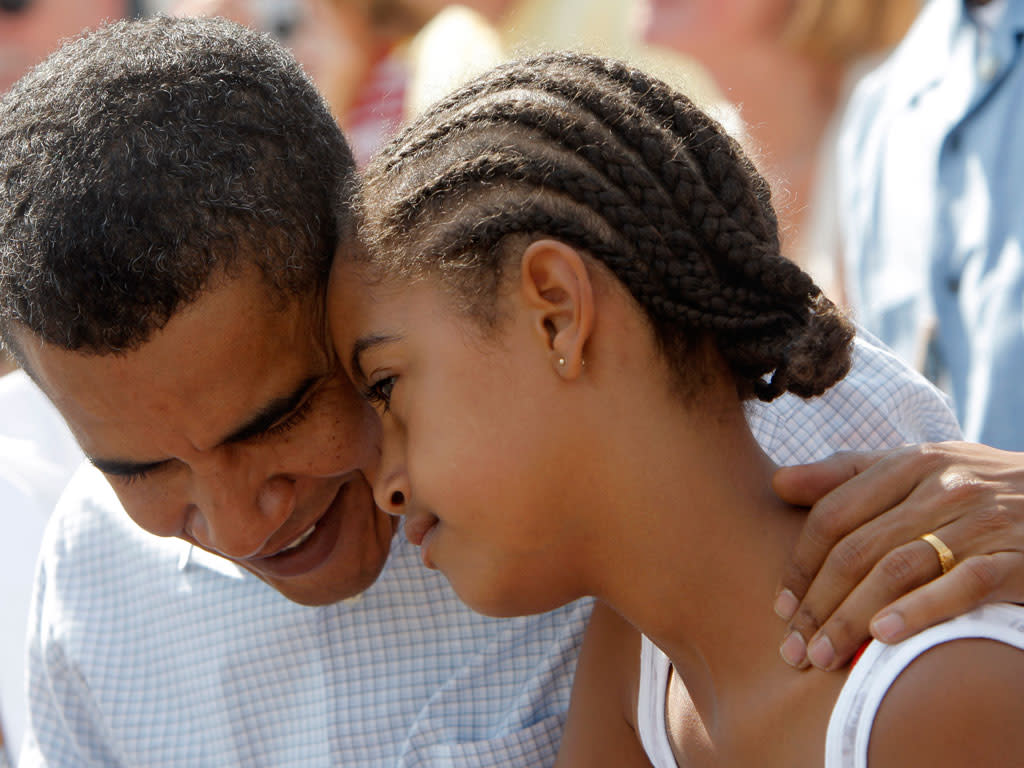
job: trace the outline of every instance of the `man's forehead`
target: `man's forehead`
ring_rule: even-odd
[[[136,348],[104,355],[65,350],[33,338],[18,337],[29,369],[83,441],[104,443],[114,433],[141,433],[173,426],[208,439],[219,439],[240,428],[274,402],[290,396],[307,381],[330,370],[332,357],[325,340],[316,296],[300,297],[276,307],[264,291],[253,292],[253,286],[234,281],[210,290]]]

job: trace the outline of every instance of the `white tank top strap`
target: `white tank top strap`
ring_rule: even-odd
[[[832,712],[827,732],[825,768],[867,768],[868,745],[873,722],[885,694],[902,671],[922,653],[940,644],[958,639],[981,638],[995,640],[1024,650],[1024,607],[1007,604],[992,604],[928,629],[900,643],[889,645],[874,641],[869,644],[849,674]]]
[[[668,738],[666,728],[666,696],[671,664],[669,658],[655,645],[646,636],[642,636],[639,686],[637,706],[637,731],[643,747],[654,768],[678,768]]]

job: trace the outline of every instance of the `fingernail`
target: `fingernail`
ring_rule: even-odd
[[[893,642],[899,639],[905,628],[905,623],[903,618],[899,613],[891,612],[883,615],[875,619],[871,624],[871,631],[874,636],[880,640],[887,643]]]
[[[807,657],[816,668],[827,670],[831,667],[835,660],[835,652],[832,644],[827,635],[819,634],[812,639],[807,651]]]
[[[804,663],[806,658],[806,644],[801,634],[796,631],[791,631],[786,637],[780,647],[780,654],[783,660],[791,666],[800,668]]]
[[[775,600],[774,607],[775,612],[783,621],[789,621],[795,613],[799,604],[794,594],[789,589],[782,589],[778,594]]]

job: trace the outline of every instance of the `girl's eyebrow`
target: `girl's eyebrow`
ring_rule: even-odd
[[[361,355],[369,349],[380,345],[394,342],[400,339],[398,335],[384,334],[369,334],[358,338],[354,343],[350,358],[350,368],[357,383],[365,383],[366,377],[361,364]]]

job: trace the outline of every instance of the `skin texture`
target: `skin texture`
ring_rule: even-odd
[[[899,641],[927,627],[993,600],[1024,602],[1024,581],[1019,574],[1024,563],[1024,455],[975,444],[951,442],[864,453],[842,453],[819,463],[780,469],[773,482],[778,493],[791,503],[811,507],[808,521],[783,571],[777,610],[788,623],[786,642],[794,665],[806,665],[807,638],[812,649],[810,661],[827,670],[843,666],[866,639],[869,622],[871,634],[887,642]],[[949,546],[957,560],[957,566],[943,576],[934,549],[917,537],[933,531]]]
[[[379,471],[373,482],[378,505],[389,512],[406,515],[405,532],[414,543],[422,543],[424,563],[442,569],[467,605],[489,615],[518,615],[551,609],[583,595],[579,581],[565,578],[573,569],[561,567],[547,545],[552,519],[548,511],[565,493],[559,458],[569,447],[559,436],[571,435],[572,412],[555,408],[556,398],[544,396],[561,387],[559,378],[549,375],[557,363],[553,352],[538,350],[534,338],[547,332],[531,325],[526,314],[497,345],[457,316],[432,284],[390,285],[368,293],[356,274],[336,265],[330,291],[331,320],[336,345],[355,383],[373,399],[375,390],[390,390],[388,402],[376,402],[383,422],[383,445]],[[501,461],[495,461],[478,447],[495,443],[506,447]],[[363,348],[352,367],[352,351],[357,343]],[[543,423],[545,439],[538,440],[537,425]],[[529,485],[516,481],[519,477],[531,477]],[[568,526],[559,535],[572,535]]]
[[[377,430],[370,410],[339,371],[326,337],[320,301],[304,296],[277,308],[259,273],[249,272],[214,284],[139,348],[116,355],[85,355],[42,344],[21,334],[29,370],[65,417],[88,457],[105,472],[129,515],[145,530],[160,536],[175,536],[236,562],[291,599],[304,604],[326,604],[356,594],[374,582],[388,554],[393,529],[393,520],[375,508],[366,478],[376,463]],[[291,554],[276,556],[316,523],[314,534]]]
[[[1024,750],[1024,736],[1021,732],[1019,699],[1024,676],[1020,651],[1010,646],[988,640],[975,639],[943,644],[921,655],[897,679],[882,702],[869,746],[868,759],[870,768],[913,765],[948,765],[1007,766],[1019,764]],[[984,734],[998,733],[1000,738],[985,738]],[[947,729],[948,722],[956,725]]]
[[[486,331],[456,309],[449,294],[429,275],[409,284],[375,281],[355,267],[335,264],[329,293],[331,335],[350,374],[376,406],[382,422],[381,460],[373,482],[379,506],[406,517],[405,532],[471,607],[497,616],[533,612],[590,593],[603,603],[585,641],[560,766],[644,765],[635,737],[636,654],[641,630],[670,656],[674,671],[667,697],[670,740],[679,765],[810,765],[821,759],[828,715],[845,678],[815,670],[796,676],[763,644],[778,628],[767,600],[804,522],[801,513],[772,494],[773,466],[752,438],[730,376],[710,351],[699,381],[683,399],[636,305],[603,269],[559,241],[540,239],[528,245],[499,290],[499,323]],[[961,765],[972,740],[998,740],[1005,721],[963,723],[932,708],[930,721],[962,746],[925,763],[908,756],[906,748],[879,756],[872,765]],[[1024,654],[1015,651],[994,658],[984,646],[954,644],[957,675],[986,681],[996,660],[1010,675],[1024,674]],[[935,671],[906,673],[912,699],[935,695]],[[897,706],[875,726],[890,730],[899,718],[923,728],[910,707]],[[1008,717],[1024,715],[1018,702]]]

